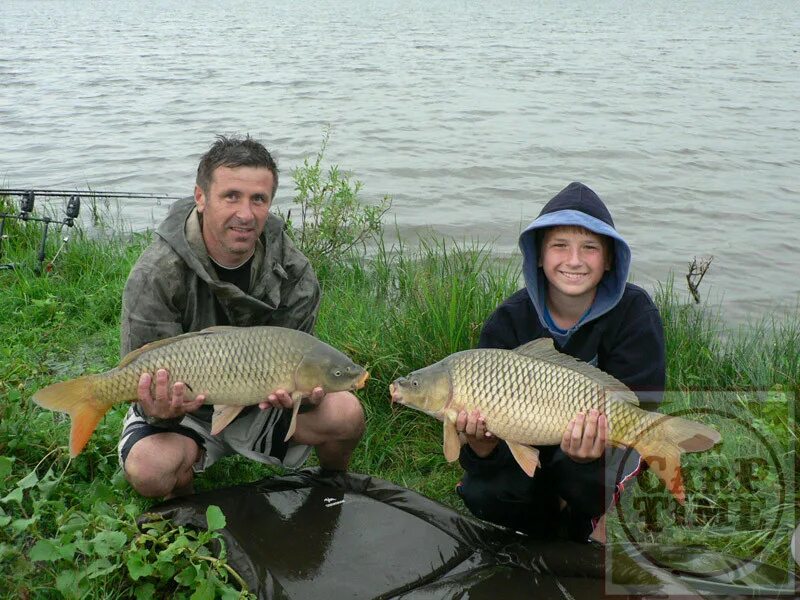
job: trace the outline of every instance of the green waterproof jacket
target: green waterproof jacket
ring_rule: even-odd
[[[283,230],[283,220],[273,215],[269,216],[258,242],[252,266],[249,293],[245,293],[232,284],[220,281],[209,258],[202,238],[200,218],[193,197],[175,201],[157,232],[154,241],[142,254],[130,273],[124,290],[121,323],[121,355],[156,340],[202,329],[218,324],[214,299],[218,299],[231,325],[240,326],[272,325],[312,332],[320,302],[320,286],[308,260],[293,244]]]

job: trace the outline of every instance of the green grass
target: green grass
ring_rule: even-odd
[[[118,361],[120,294],[131,266],[147,242],[148,236],[91,237],[78,231],[47,275],[33,275],[30,260],[38,240],[34,228],[18,224],[7,228],[6,257],[24,264],[16,271],[0,271],[0,521],[0,596],[126,598],[157,593],[186,598],[200,583],[189,579],[190,565],[198,564],[204,583],[236,597],[224,568],[196,558],[209,552],[206,540],[165,524],[151,534],[158,543],[145,548],[134,518],[152,504],[133,493],[120,474],[115,451],[124,406],[117,407],[103,420],[81,456],[71,461],[67,453],[68,423],[63,416],[36,408],[29,400],[34,390],[55,381],[110,368]],[[518,269],[492,259],[490,247],[424,238],[417,248],[379,246],[371,259],[321,259],[316,266],[324,291],[316,334],[369,368],[372,378],[360,396],[368,418],[367,432],[353,458],[352,470],[386,478],[463,511],[453,489],[460,476],[459,466],[446,464],[441,452],[441,424],[419,413],[390,406],[387,384],[398,376],[475,345],[484,318],[517,287]],[[655,294],[666,326],[669,398],[665,411],[715,409],[724,389],[726,405],[777,447],[781,465],[791,473],[796,432],[793,416],[800,383],[800,321],[762,321],[731,332],[709,309],[678,303],[668,283]],[[690,532],[673,512],[663,517],[667,530],[640,532],[655,542],[698,543],[743,558],[758,550],[760,558],[784,569],[788,564],[789,537],[794,526],[794,481],[780,507],[771,499],[780,485],[766,471],[751,499],[766,511],[783,511],[775,538],[764,548],[762,528],[719,528],[704,505],[725,503],[729,515],[742,517],[742,488],[729,481],[689,484],[688,514],[699,516]],[[732,473],[741,459],[759,451],[747,430],[727,422],[722,450],[697,463],[703,468],[716,465]],[[199,478],[199,490],[255,480],[275,471],[242,459],[227,459]],[[626,501],[645,496],[654,484],[635,489]],[[754,390],[767,391],[766,402],[752,402]],[[47,255],[52,258],[60,241],[54,239]],[[687,457],[687,471],[691,470],[697,456]],[[741,519],[744,524],[769,521]]]

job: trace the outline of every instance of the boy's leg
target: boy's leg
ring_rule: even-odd
[[[457,491],[472,514],[479,518],[520,531],[537,538],[553,538],[557,535],[559,505],[557,496],[553,488],[553,482],[546,471],[537,469],[534,477],[529,477],[515,464],[509,464],[492,472],[466,473],[457,487]]]
[[[352,453],[363,435],[365,428],[364,411],[358,399],[351,392],[337,392],[328,394],[312,409],[298,414],[296,430],[292,439],[293,443],[309,445],[315,448],[321,466],[326,469],[343,471],[347,469]]]
[[[614,503],[617,492],[622,490],[625,483],[635,478],[641,469],[640,457],[637,452],[616,448],[612,449],[599,459],[589,463],[576,463],[558,448],[548,466],[552,470],[558,495],[563,498],[569,508],[568,527],[570,537],[578,541],[586,541],[591,533],[594,521],[604,514]]]

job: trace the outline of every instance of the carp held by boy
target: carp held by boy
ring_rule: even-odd
[[[538,451],[533,445],[558,445],[570,420],[579,412],[594,408],[606,415],[612,445],[632,447],[639,452],[679,502],[684,503],[685,495],[680,469],[680,455],[684,452],[698,452],[708,450],[721,440],[720,434],[711,427],[685,419],[646,411],[638,407],[638,397],[621,382],[597,368],[556,350],[550,338],[539,338],[514,350],[492,349],[476,349],[455,353],[434,364],[398,379],[390,385],[392,401],[415,408],[444,422],[444,456],[451,462],[458,458],[461,446],[455,424],[459,412],[478,410],[485,419],[486,430],[506,442],[514,458],[528,476],[533,476],[538,460]]]
[[[370,375],[341,352],[312,336],[300,331],[277,327],[240,327],[219,326],[156,341],[131,352],[114,368],[106,372],[53,384],[36,392],[31,399],[46,409],[69,413],[71,418],[70,455],[74,457],[81,452],[101,419],[115,403],[138,401],[138,384],[141,373],[167,369],[171,382],[184,381],[188,399],[205,394],[205,404],[215,404],[211,433],[216,436],[246,407],[265,401],[268,395],[279,389],[286,390],[293,398],[293,412],[286,440],[293,436],[298,411],[302,397],[310,394],[315,387],[322,387],[326,393],[361,389]]]

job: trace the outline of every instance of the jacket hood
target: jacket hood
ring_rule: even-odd
[[[616,305],[623,295],[629,272],[631,257],[630,247],[616,230],[610,212],[596,193],[588,187],[578,182],[572,182],[546,204],[537,218],[526,227],[519,239],[519,246],[523,256],[523,274],[527,290],[542,323],[560,344],[564,344],[573,331],[585,323],[603,315]],[[565,334],[548,325],[545,318],[546,280],[543,270],[539,265],[539,238],[542,230],[553,226],[579,226],[598,234],[606,236],[612,240],[614,260],[611,269],[605,272],[598,286],[595,299],[588,313],[571,329]]]
[[[189,267],[203,279],[207,281],[211,280],[210,273],[211,266],[205,252],[198,254],[193,251],[186,234],[187,222],[190,216],[194,214],[195,202],[194,197],[187,197],[176,201],[170,207],[166,217],[156,230],[156,234],[174,250]]]
[[[156,234],[176,252],[191,270],[203,280],[221,297],[243,294],[232,286],[220,281],[208,255],[202,236],[201,217],[197,212],[194,197],[188,197],[176,201],[171,206],[166,217],[156,230]],[[278,217],[270,213],[265,224],[264,229],[257,240],[253,266],[253,271],[258,273],[264,260],[273,261],[278,257],[272,255],[279,253],[274,243],[270,244],[267,240],[279,240],[283,230],[283,221]]]

